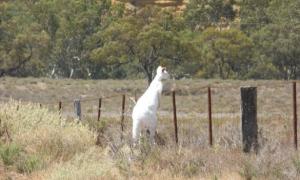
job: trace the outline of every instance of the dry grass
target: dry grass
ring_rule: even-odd
[[[66,120],[61,118],[58,112],[50,112],[45,108],[39,108],[38,104],[23,103],[11,100],[7,103],[1,103],[0,116],[0,137],[1,135],[0,148],[1,158],[4,165],[10,170],[16,170],[23,173],[30,173],[37,169],[42,169],[47,167],[55,161],[67,161],[80,152],[84,152],[94,145],[95,137],[95,133],[86,126],[72,122],[66,122]]]
[[[23,100],[22,102],[12,101],[1,104],[0,114],[1,124],[0,128],[1,134],[0,152],[12,160],[12,165],[6,165],[3,159],[0,165],[0,178],[27,179],[188,179],[300,179],[300,153],[294,150],[292,143],[292,99],[290,83],[281,81],[226,81],[184,80],[176,81],[179,134],[179,145],[174,144],[172,118],[171,99],[167,92],[163,97],[159,115],[158,133],[164,145],[159,144],[153,147],[143,140],[139,148],[132,148],[130,144],[131,128],[130,114],[133,104],[130,100],[126,101],[126,107],[125,132],[121,141],[120,118],[121,96],[104,100],[101,119],[101,123],[96,123],[97,100],[83,102],[83,124],[74,122],[72,118],[72,99],[79,97],[90,98],[115,95],[122,92],[132,96],[136,90],[140,95],[146,87],[146,82],[141,80],[129,81],[117,81],[113,80],[97,81],[74,80],[24,79],[6,78],[0,80],[1,97],[2,101],[9,101],[10,97]],[[258,100],[259,134],[260,149],[258,154],[244,154],[241,150],[241,137],[239,115],[239,86],[258,85]],[[208,147],[207,136],[207,104],[206,89],[200,88],[208,85],[213,85],[213,102],[213,117],[214,147]],[[57,111],[57,104],[45,106],[50,102],[56,102],[59,100],[71,102],[63,103],[63,118]],[[44,108],[39,108],[38,104],[26,103],[27,101],[41,102]],[[167,89],[174,88],[173,81]]]

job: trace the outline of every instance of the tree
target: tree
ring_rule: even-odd
[[[152,80],[154,71],[157,66],[162,63],[164,64],[177,62],[182,60],[176,55],[176,53],[179,42],[172,27],[168,25],[165,20],[158,21],[156,20],[167,16],[161,17],[160,9],[146,7],[133,15],[119,20],[111,24],[102,34],[101,39],[103,43],[101,47],[94,49],[91,56],[95,61],[104,65],[108,65],[121,66],[129,63],[133,66],[143,70],[147,78],[149,84]],[[166,23],[156,23],[158,22],[164,22]]]
[[[254,0],[243,0],[240,5],[240,10],[241,26],[241,30],[249,34],[250,33],[256,30],[260,29],[266,25],[271,21],[269,16],[268,14],[268,10],[270,3],[273,0],[258,0],[260,1]]]
[[[240,79],[244,77],[251,70],[252,64],[251,57],[253,44],[250,38],[249,38],[239,30],[233,29],[220,31],[213,28],[209,28],[203,32],[200,36],[198,41],[198,45],[201,50],[201,57],[203,65],[204,66],[201,73],[204,77],[218,77],[223,79],[232,78],[236,78]]]
[[[234,1],[232,0],[226,0],[228,1],[222,0],[191,0],[187,5],[185,12],[184,10],[184,15],[187,26],[193,30],[203,30],[207,28],[208,27],[214,26],[221,27],[225,24],[227,27],[230,20],[231,22],[235,17],[236,16],[236,12],[234,9]]]
[[[256,52],[258,52],[258,57],[255,58],[264,57],[264,61],[271,61],[273,65],[277,68],[278,73],[278,77],[286,79],[296,79],[300,77],[300,48],[300,14],[299,10],[300,6],[300,2],[295,0],[290,0],[284,2],[276,0],[273,0],[268,9],[268,15],[270,19],[271,23],[265,26],[259,30],[253,33],[252,37],[256,45]]]
[[[46,32],[42,31],[40,25],[35,22],[33,17],[28,13],[28,9],[24,3],[18,1],[15,3],[0,4],[0,61],[0,76],[7,75],[22,75],[30,73],[26,68],[29,67],[36,69],[35,73],[31,73],[31,75],[39,76],[44,65],[43,58],[44,53],[46,52],[49,44],[49,37]]]
[[[59,0],[41,0],[30,3],[31,11],[34,17],[43,28],[43,30],[47,32],[51,38],[50,39],[49,55],[47,59],[48,72],[54,70],[56,76],[82,78],[95,77],[95,69],[92,62],[89,58],[90,50],[90,38],[95,33],[103,30],[111,22],[122,15],[124,7],[121,5],[112,5],[110,0],[92,0],[88,1],[84,0],[67,0],[63,1]]]

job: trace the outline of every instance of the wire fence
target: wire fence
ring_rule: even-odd
[[[235,131],[239,129],[241,114],[240,110],[241,100],[239,95],[241,86],[252,86],[257,87],[258,94],[257,103],[257,116],[259,120],[258,124],[269,124],[264,128],[260,128],[266,136],[272,136],[276,133],[281,133],[284,139],[292,137],[296,148],[297,146],[297,110],[297,101],[297,90],[293,90],[293,84],[297,81],[287,81],[274,84],[273,82],[263,84],[253,81],[253,83],[233,85],[216,84],[199,86],[194,88],[190,86],[183,86],[179,88],[174,88],[170,91],[164,91],[163,101],[161,101],[160,109],[158,113],[159,119],[169,122],[166,128],[170,128],[174,125],[174,134],[175,142],[188,143],[201,143],[213,145],[214,142],[221,144],[228,145],[234,142],[233,138],[238,138]],[[33,101],[42,107],[46,107],[54,111],[60,111],[64,117],[74,117],[74,100],[79,99],[81,104],[83,120],[87,117],[89,117],[96,121],[101,121],[101,118],[116,118],[120,119],[120,125],[123,132],[126,128],[130,128],[130,118],[134,103],[142,93],[136,91],[128,93],[124,92],[120,93],[114,93],[106,96],[92,97],[84,97],[71,99],[63,98],[58,101],[41,102]],[[186,137],[184,142],[179,139],[182,137]],[[199,131],[199,129],[207,129],[207,131]],[[276,131],[271,130],[276,127]],[[27,102],[25,99],[21,101]],[[198,138],[200,137],[208,137],[206,138]],[[170,121],[173,120],[174,124]]]

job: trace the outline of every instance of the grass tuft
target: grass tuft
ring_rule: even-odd
[[[8,166],[13,165],[18,158],[20,154],[21,150],[21,148],[16,144],[6,144],[8,145],[4,145],[0,146],[0,155],[2,160],[4,164],[4,165]]]

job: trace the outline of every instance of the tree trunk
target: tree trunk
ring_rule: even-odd
[[[148,85],[150,85],[152,81],[153,78],[152,75],[153,68],[150,66],[146,64],[145,63],[142,67],[147,77]]]

